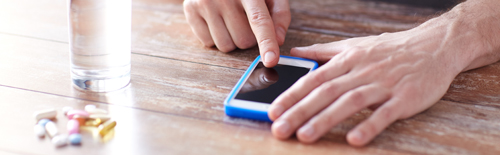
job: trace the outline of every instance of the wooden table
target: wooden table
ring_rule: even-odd
[[[317,143],[307,145],[299,143],[296,138],[284,141],[273,138],[269,128],[271,124],[243,119],[231,118],[224,114],[223,101],[249,64],[258,54],[258,48],[223,53],[211,48],[204,48],[191,31],[182,12],[182,0],[134,0],[132,20],[132,80],[130,85],[123,90],[109,93],[87,93],[76,90],[71,84],[69,70],[69,56],[66,0],[0,0],[0,154],[414,154],[500,154],[500,62],[461,74],[455,79],[444,97],[429,109],[411,118],[395,122],[365,147],[358,148],[349,146],[345,139],[346,132],[369,115],[370,111],[364,110],[334,128]],[[288,55],[291,47],[341,40],[350,37],[372,35],[409,29],[431,17],[440,14],[441,10],[366,0],[291,0],[293,21],[280,54]],[[117,123],[113,138],[107,141],[93,136],[91,132],[82,131],[84,143],[80,146],[53,147],[48,138],[38,139],[33,132],[33,112],[48,108],[60,109],[65,106],[81,108],[88,104],[92,104],[109,111]],[[66,133],[66,119],[60,112],[56,121],[59,129]]]

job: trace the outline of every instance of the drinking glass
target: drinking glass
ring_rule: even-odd
[[[71,66],[71,76],[73,84],[79,89],[97,92],[107,92],[123,88],[129,84],[130,80],[131,46],[131,0],[69,0],[69,38]]]

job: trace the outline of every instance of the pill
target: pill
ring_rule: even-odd
[[[38,121],[41,119],[52,119],[56,118],[57,114],[57,111],[54,109],[48,109],[44,110],[38,111],[34,113],[34,116],[37,122]]]
[[[46,119],[40,119],[37,124],[43,126],[41,127],[45,127],[46,123],[50,122],[52,120]]]
[[[95,119],[99,118],[100,120],[104,122],[109,120],[111,117],[109,115],[103,114],[93,114],[88,117],[91,119]]]
[[[85,122],[85,126],[92,126],[96,127],[100,125],[102,123],[101,119],[97,118],[95,119],[89,119]]]
[[[109,112],[105,111],[107,110],[101,109],[96,108],[91,110],[85,110],[90,114],[106,114]]]
[[[35,124],[34,130],[35,134],[39,137],[44,137],[45,135],[45,130],[44,126],[43,126],[39,124],[37,124],[36,126]]]
[[[72,134],[79,133],[79,128],[80,124],[77,120],[73,119],[71,120],[69,120],[67,124],[67,129],[69,134]]]
[[[68,136],[66,134],[62,134],[60,135],[55,136],[57,137],[52,138],[52,142],[56,147],[60,147],[66,145],[68,141]]]
[[[95,105],[94,105],[86,105],[84,109],[86,109],[84,110],[88,112],[97,108],[96,107]]]
[[[86,120],[89,118],[84,116],[78,115],[74,115],[72,119],[75,120],[77,120],[78,121],[80,126],[84,126],[86,121]]]
[[[77,134],[71,134],[68,139],[70,143],[70,144],[74,145],[78,145],[81,144],[81,139],[82,139],[81,135],[76,133]]]
[[[89,115],[89,113],[85,111],[81,110],[70,110],[67,114],[68,119],[73,119],[73,116],[78,115],[86,117],[90,116]]]
[[[46,123],[45,128],[46,131],[50,137],[52,137],[56,136],[59,132],[57,127],[55,123],[51,121],[50,121]]]
[[[64,107],[63,106],[62,111],[64,114],[65,115],[67,115],[68,112],[74,109],[71,107],[66,106],[68,107]]]
[[[112,120],[109,120],[105,122],[98,127],[99,134],[102,136],[103,136],[110,132],[116,125],[116,121]]]

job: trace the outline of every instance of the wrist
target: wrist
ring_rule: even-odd
[[[450,11],[438,17],[432,19],[409,31],[419,37],[423,37],[428,42],[435,42],[430,50],[436,58],[444,63],[443,65],[447,67],[447,71],[457,74],[461,72],[487,65],[500,60],[500,29],[497,28],[500,26],[500,10],[500,4],[497,4],[496,0],[476,0],[474,1],[469,1],[459,4]]]
[[[460,54],[462,62],[466,62],[466,66],[463,66],[462,71],[466,71],[496,62],[500,59],[500,29],[498,29],[500,25],[500,3],[496,0],[475,0],[471,1],[467,1],[458,5],[445,14],[444,14],[439,18],[444,18],[454,27],[448,30],[449,33],[454,33],[454,38],[449,38],[449,41],[455,44],[458,48],[456,49],[458,54]]]

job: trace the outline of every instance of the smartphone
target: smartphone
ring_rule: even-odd
[[[295,83],[301,77],[316,69],[318,66],[317,62],[307,59],[288,56],[280,56],[279,64],[272,68],[266,68],[263,64],[261,57],[259,55],[253,63],[252,63],[228,96],[224,102],[225,112],[228,116],[252,119],[271,122],[267,113],[269,107],[274,100],[282,93]]]

